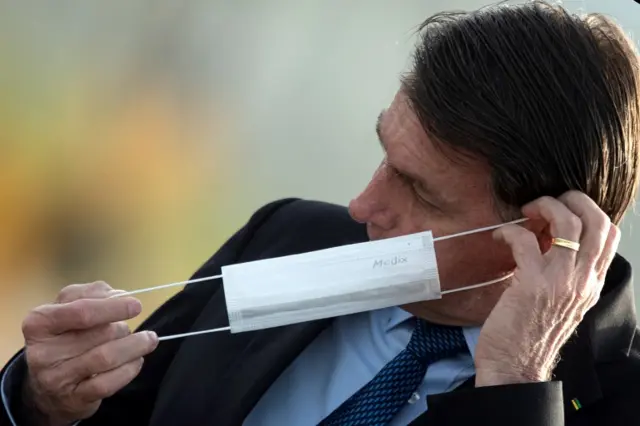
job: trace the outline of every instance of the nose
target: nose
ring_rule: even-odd
[[[366,223],[374,227],[380,228],[386,231],[392,229],[394,225],[394,216],[390,206],[390,198],[392,194],[390,178],[388,167],[383,163],[378,167],[371,180],[363,191],[349,203],[349,211],[352,218],[359,223]]]

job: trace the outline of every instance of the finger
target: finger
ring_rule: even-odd
[[[64,354],[65,358],[72,358],[80,355],[94,348],[111,341],[121,339],[130,335],[131,331],[128,324],[124,321],[118,321],[86,330],[67,333],[61,335],[60,347],[67,351]]]
[[[520,226],[514,225],[507,225],[494,231],[494,238],[507,244],[511,249],[513,257],[518,267],[527,269],[532,267],[539,268],[543,260],[542,255],[537,238],[533,233]]]
[[[124,321],[120,321],[92,328],[87,330],[67,333],[62,334],[46,341],[46,347],[42,344],[37,344],[26,347],[28,363],[31,369],[42,369],[65,361],[79,356],[92,349],[111,341],[123,338],[131,334],[128,324]]]
[[[80,299],[69,303],[44,305],[34,309],[27,317],[23,323],[23,331],[25,339],[57,335],[74,330],[84,330],[114,322],[127,320],[135,317],[141,312],[142,308],[140,301],[132,297],[124,297],[120,298],[100,299]]]
[[[579,217],[574,214],[570,209],[559,200],[549,197],[542,197],[522,207],[522,211],[524,215],[531,219],[542,219],[549,223],[551,236],[565,239],[576,242],[580,241],[582,230],[582,223]],[[559,255],[563,258],[569,257],[575,259],[576,255],[575,251],[562,247],[552,245],[546,255],[556,259]]]
[[[590,265],[595,264],[600,257],[603,250],[610,231],[611,222],[609,218],[600,208],[595,202],[586,195],[577,191],[571,191],[564,194],[559,198],[575,215],[579,217],[583,225],[582,234],[580,240],[580,250],[578,256],[580,260]]]
[[[118,292],[123,292],[123,290],[115,290],[104,281],[98,281],[90,284],[74,284],[64,287],[59,293],[56,299],[56,303],[68,303],[79,299],[90,298],[106,298]]]
[[[87,352],[78,357],[61,364],[55,368],[55,374],[68,383],[78,383],[95,375],[103,373],[120,367],[146,355],[153,351],[157,346],[158,342],[157,337],[154,332],[143,331],[117,340],[106,343]]]
[[[142,331],[118,340],[112,341],[93,349],[79,357],[73,364],[69,375],[76,378],[79,381],[93,375],[103,373],[115,369],[136,359],[144,356],[150,353],[157,347],[158,341],[157,335],[153,332],[149,331]]]
[[[609,268],[616,254],[619,244],[621,236],[620,229],[614,224],[611,223],[609,233],[600,257],[597,262],[596,266],[596,270],[598,273],[598,279],[601,286],[603,285]]]
[[[97,375],[79,383],[75,390],[75,394],[87,403],[91,403],[97,401],[110,397],[131,382],[139,373],[143,364],[143,358],[138,358],[113,370]]]

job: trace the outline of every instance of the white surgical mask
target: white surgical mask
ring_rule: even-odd
[[[230,329],[232,334],[339,316],[429,300],[440,299],[444,294],[486,286],[507,279],[510,275],[482,283],[446,291],[441,290],[434,242],[498,228],[503,224],[433,239],[431,231],[392,238],[348,245],[305,253],[230,265],[222,267],[222,275],[166,285],[127,293],[133,294],[154,289],[222,278],[230,327],[162,337],[161,340]],[[521,219],[510,223],[518,223],[527,219]]]
[[[434,246],[431,231],[422,233],[384,240],[349,245],[306,253],[227,266],[221,269],[231,332],[235,333],[343,315],[441,297]]]

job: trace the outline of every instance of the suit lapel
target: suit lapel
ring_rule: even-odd
[[[156,426],[214,424],[218,426],[240,425],[267,389],[308,344],[329,324],[330,320],[325,320],[252,332],[233,334],[225,332],[186,339],[166,374],[149,425]],[[218,291],[192,329],[198,330],[225,326],[228,322],[223,292]]]
[[[303,324],[298,324],[281,328],[266,330],[256,334],[240,357],[226,373],[220,385],[219,402],[215,402],[222,408],[215,415],[211,415],[208,424],[225,425],[240,425],[268,389],[294,360],[329,324],[329,320]]]
[[[603,389],[609,388],[606,377],[603,377],[598,366],[624,360],[628,357],[636,327],[636,320],[630,264],[620,256],[616,256],[608,272],[606,282],[599,301],[586,315],[574,335],[562,349],[560,362],[555,370],[555,379],[563,381],[563,391],[565,402],[565,413],[569,415],[594,403],[604,396]]]

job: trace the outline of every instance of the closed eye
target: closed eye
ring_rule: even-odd
[[[385,159],[385,163],[394,176],[401,180],[405,184],[409,186],[416,197],[421,203],[431,207],[437,208],[437,206],[428,200],[428,199],[424,193],[419,182],[413,178],[401,172],[390,164]]]

